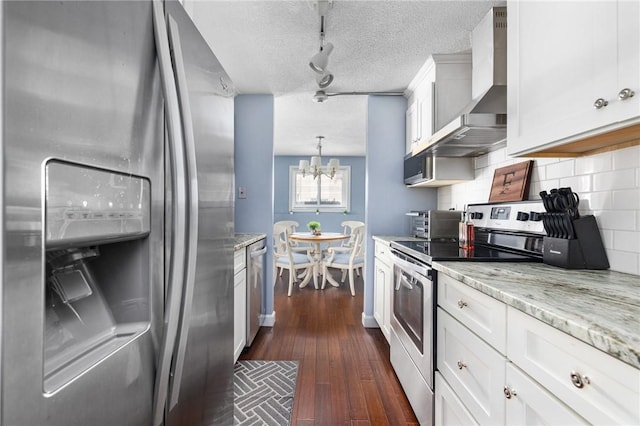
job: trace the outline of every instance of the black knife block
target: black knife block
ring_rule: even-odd
[[[579,218],[573,221],[573,225],[576,235],[576,239],[566,239],[546,237],[543,238],[543,263],[568,269],[589,269],[600,270],[609,268],[609,264],[600,233],[594,216],[590,215]]]

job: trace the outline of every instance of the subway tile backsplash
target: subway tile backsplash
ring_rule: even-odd
[[[580,195],[580,213],[584,215],[593,214],[598,222],[612,270],[640,275],[640,145],[628,148],[580,158],[534,158],[534,167],[532,172],[529,199],[539,199],[539,191],[568,186]],[[463,209],[467,203],[487,203],[495,168],[528,160],[527,158],[512,158],[506,155],[506,147],[475,159],[475,180],[438,189],[438,209]]]

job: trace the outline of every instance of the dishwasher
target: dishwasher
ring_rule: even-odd
[[[247,249],[247,300],[246,304],[247,310],[247,323],[246,328],[247,332],[246,339],[246,346],[250,346],[262,324],[262,296],[265,278],[266,254],[267,250],[265,238],[250,245]]]

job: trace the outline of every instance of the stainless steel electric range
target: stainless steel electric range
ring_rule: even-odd
[[[434,332],[436,296],[436,271],[432,269],[432,261],[455,261],[542,262],[542,239],[545,234],[542,222],[543,204],[541,200],[509,203],[473,204],[467,207],[475,232],[475,243],[472,249],[459,249],[457,239],[420,240],[394,241],[390,242],[393,259],[393,280],[394,284],[391,325],[391,362],[419,421],[423,424],[433,424],[434,400]]]

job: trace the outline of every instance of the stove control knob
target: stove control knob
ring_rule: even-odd
[[[517,214],[516,220],[521,221],[528,221],[529,219],[529,213],[519,211]]]
[[[483,213],[481,212],[470,212],[470,218],[473,219],[482,219],[483,215]]]
[[[529,217],[530,215],[529,220],[532,221],[541,221],[543,217],[543,213],[535,212],[530,212]]]

